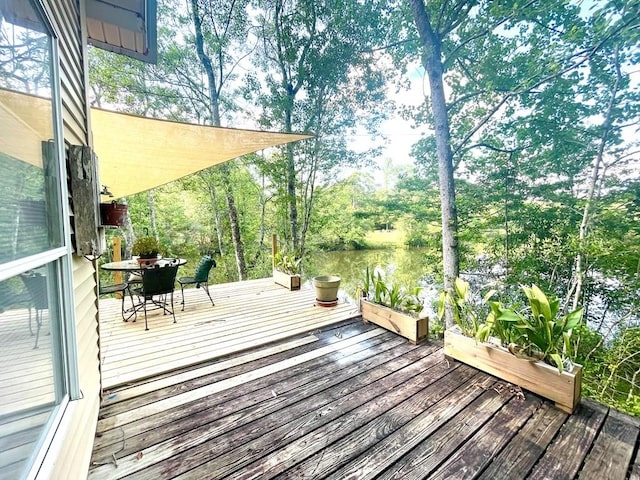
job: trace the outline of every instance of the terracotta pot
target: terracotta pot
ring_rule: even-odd
[[[333,302],[337,300],[339,287],[341,279],[339,276],[331,275],[323,275],[312,278],[316,293],[316,299],[321,302]]]
[[[138,263],[142,266],[149,266],[153,265],[157,262],[158,258],[157,254],[156,256],[150,257],[143,257],[141,256],[136,259]]]

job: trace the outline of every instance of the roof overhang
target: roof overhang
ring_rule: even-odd
[[[125,55],[149,63],[157,63],[157,5],[156,0],[85,0],[86,6],[87,40],[90,44],[102,49]]]

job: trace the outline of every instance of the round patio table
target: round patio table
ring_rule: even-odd
[[[104,270],[115,271],[138,272],[147,267],[141,265],[135,260],[128,260],[105,263],[100,267]],[[182,258],[178,258],[176,259],[160,259],[156,261],[155,265],[162,267],[168,264],[174,260],[176,260],[179,267],[187,263],[187,260]]]

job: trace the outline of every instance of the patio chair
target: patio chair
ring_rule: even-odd
[[[166,259],[166,265],[161,265],[157,264],[147,268],[142,269],[142,282],[141,287],[133,289],[133,293],[137,295],[141,300],[136,309],[143,309],[145,318],[145,330],[149,330],[147,318],[147,311],[150,309],[162,309],[164,314],[171,314],[173,317],[173,324],[177,322],[175,317],[173,299],[173,294],[175,287],[176,274],[179,266],[177,260],[173,259]],[[150,304],[151,308],[147,308]]]
[[[209,275],[211,268],[216,267],[216,261],[209,255],[205,255],[200,259],[193,277],[182,277],[178,278],[178,283],[180,284],[182,297],[182,311],[184,311],[185,302],[184,299],[184,286],[187,285],[195,284],[196,288],[203,287],[213,306],[215,306],[209,291],[208,284]]]
[[[37,273],[27,273],[20,275],[31,299],[31,305],[35,311],[36,329],[34,350],[38,348],[39,336],[43,321],[43,310],[48,310],[48,297],[46,279],[44,275]],[[31,335],[33,335],[32,321],[31,314],[29,314],[29,327]]]
[[[125,281],[125,283],[114,284],[110,285],[100,286],[99,291],[99,295],[104,295],[113,294],[119,292],[121,293],[122,302],[121,303],[121,313],[122,317],[125,322],[129,320],[134,315],[134,322],[137,317],[137,310],[135,306],[129,283]],[[131,300],[132,305],[131,309],[125,309],[125,299],[127,293]]]

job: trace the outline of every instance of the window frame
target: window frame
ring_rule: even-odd
[[[61,88],[59,46],[60,35],[52,16],[51,6],[46,4],[44,0],[33,0],[31,3],[38,14],[49,38],[50,58],[52,123],[56,157],[57,189],[55,197],[47,200],[58,202],[60,218],[50,219],[58,222],[62,245],[27,257],[0,264],[0,281],[13,277],[32,269],[43,267],[54,268],[57,288],[55,293],[55,300],[52,304],[59,319],[57,331],[52,334],[52,357],[53,362],[52,369],[56,386],[56,394],[60,394],[38,441],[35,445],[27,470],[27,479],[36,478],[43,465],[44,460],[66,413],[70,410],[70,402],[83,398],[80,387],[78,363],[78,346],[76,332],[75,303],[72,260],[73,256],[71,241],[69,196],[67,178]]]

